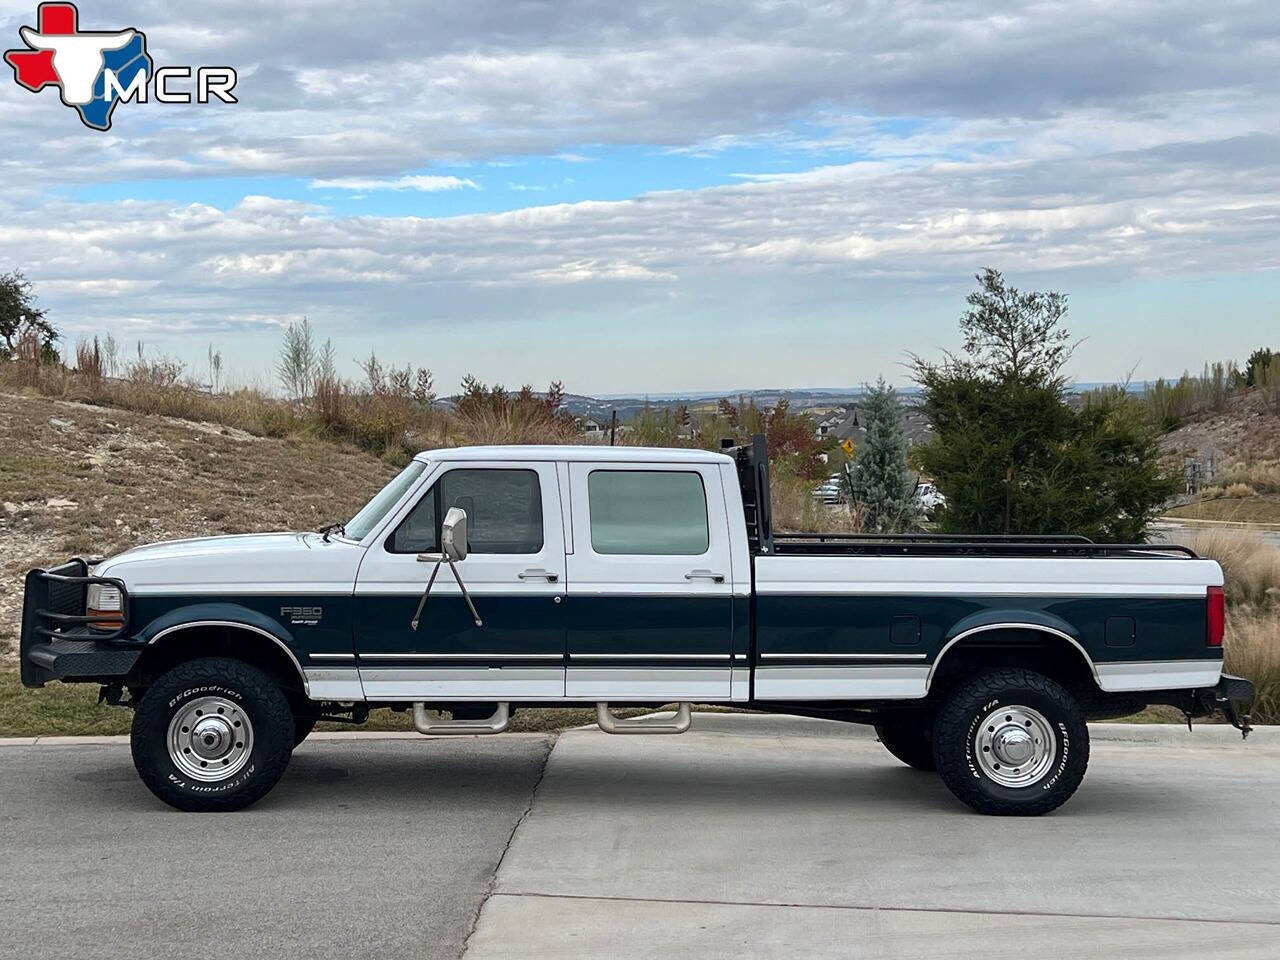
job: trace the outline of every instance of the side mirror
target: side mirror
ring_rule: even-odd
[[[468,523],[466,511],[459,507],[455,506],[449,508],[442,522],[441,533],[441,551],[443,555],[454,562],[465,560],[468,553]]]

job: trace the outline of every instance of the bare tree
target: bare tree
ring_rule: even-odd
[[[367,389],[369,393],[374,394],[382,392],[386,389],[386,377],[384,369],[378,360],[375,352],[371,350],[370,357],[366,360],[357,362],[364,374]]]
[[[213,344],[210,343],[208,349],[208,362],[210,377],[210,386],[211,392],[216,393],[219,391],[219,384],[222,365],[222,356],[220,351],[215,351]]]
[[[307,318],[303,317],[300,322],[291,322],[285,330],[280,357],[277,362],[277,372],[289,397],[296,400],[304,399],[311,393],[316,375],[317,355],[313,334]]]
[[[113,377],[117,376],[120,370],[121,363],[120,348],[112,334],[108,332],[105,336],[102,347],[102,357],[105,376]]]

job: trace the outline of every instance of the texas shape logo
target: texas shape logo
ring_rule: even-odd
[[[145,35],[134,27],[113,31],[82,31],[78,29],[78,10],[73,3],[49,2],[40,4],[37,11],[38,27],[20,27],[20,36],[28,48],[8,50],[3,56],[13,69],[17,83],[35,93],[50,85],[59,87],[62,103],[75,109],[85,125],[98,130],[110,129],[112,112],[126,91],[144,88],[151,74],[152,61],[147,52]]]
[[[7,51],[3,58],[13,69],[17,83],[35,93],[47,86],[57,86],[63,104],[76,110],[85,126],[98,130],[109,130],[114,109],[122,101],[148,102],[150,86],[157,102],[168,104],[188,104],[194,102],[191,91],[170,89],[169,82],[195,79],[195,101],[205,105],[214,98],[230,105],[238,102],[232,92],[238,79],[234,68],[222,66],[166,66],[155,68],[146,48],[146,35],[135,27],[111,31],[81,31],[77,6],[69,2],[45,2],[37,6],[37,27],[23,26],[18,33],[27,47]]]

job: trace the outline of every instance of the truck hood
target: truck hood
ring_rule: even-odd
[[[166,593],[203,594],[233,590],[256,593],[282,592],[350,592],[364,548],[349,541],[333,538],[326,542],[320,535],[309,532],[280,532],[174,540],[139,546],[105,560],[94,569],[95,575],[119,578],[132,593]]]

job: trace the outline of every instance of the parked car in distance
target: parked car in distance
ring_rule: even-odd
[[[847,503],[848,499],[847,488],[843,474],[833,474],[814,490],[815,498],[826,504],[840,504]]]
[[[917,498],[926,514],[931,514],[941,508],[946,506],[946,497],[939,491],[934,483],[927,481],[920,481],[916,490]]]

